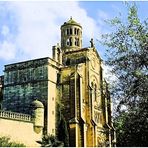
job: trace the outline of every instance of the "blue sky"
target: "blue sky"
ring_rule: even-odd
[[[14,1],[16,2],[6,1],[0,1],[0,75],[3,75],[4,65],[21,61],[37,58],[47,57],[47,56],[51,57],[51,51],[52,46],[60,42],[60,26],[72,16],[74,20],[75,20],[81,24],[83,28],[83,47],[89,47],[90,38],[94,38],[95,44],[102,58],[104,59],[104,48],[97,41],[102,33],[105,33],[110,31],[109,27],[104,23],[104,19],[110,19],[116,16],[121,12],[125,18],[127,10],[123,2],[121,1],[113,1],[115,2],[107,1],[71,1],[67,2],[61,1],[54,1],[56,2],[48,1],[44,2],[40,1],[24,2]],[[148,12],[148,2],[146,1],[136,2],[138,8],[138,12],[139,16],[142,20],[148,17],[147,10]]]

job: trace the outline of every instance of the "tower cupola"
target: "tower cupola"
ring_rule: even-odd
[[[72,19],[72,16],[69,21],[65,22],[61,27],[61,50],[62,48],[63,52],[72,51],[79,50],[82,46],[82,29],[81,25]]]

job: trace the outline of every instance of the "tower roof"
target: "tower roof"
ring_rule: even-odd
[[[66,22],[64,22],[64,23],[61,27],[69,25],[76,25],[80,27],[82,26],[74,20],[73,21],[72,17]]]
[[[44,108],[43,104],[41,104],[43,103],[37,100],[36,100],[34,101],[33,101],[31,105],[38,108]]]

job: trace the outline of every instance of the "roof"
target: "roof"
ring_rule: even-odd
[[[69,25],[76,25],[82,28],[81,25],[74,20],[73,20],[71,16],[70,21],[69,19],[66,23],[65,21],[64,23],[61,27]]]
[[[33,101],[31,105],[38,108],[44,108],[43,104],[41,104],[43,103],[37,100],[36,100],[34,101]]]
[[[9,64],[5,65],[5,67],[4,71],[12,71],[20,69],[30,68],[31,65],[32,69],[34,67],[46,65],[50,63],[51,65],[56,66],[57,69],[61,64],[60,64],[53,59],[49,57],[45,57],[45,58],[32,59],[32,60],[23,61],[16,63]]]

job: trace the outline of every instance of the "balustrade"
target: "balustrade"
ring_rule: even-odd
[[[19,113],[8,111],[6,111],[0,110],[0,119],[1,117],[4,118],[18,120],[27,121],[31,121],[31,115]]]

